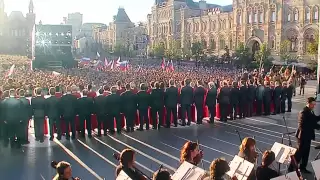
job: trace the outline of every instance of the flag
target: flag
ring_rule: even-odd
[[[97,53],[97,57],[100,58],[100,55],[98,51]]]
[[[61,74],[58,72],[54,71],[51,73],[55,76],[59,76]]]
[[[14,71],[15,67],[14,63],[10,68],[6,75],[6,77],[8,77],[12,75]]]
[[[30,65],[30,70],[33,71],[33,60],[31,58]]]
[[[161,68],[164,70],[166,66],[165,63],[166,63],[164,57],[161,64]]]
[[[129,67],[128,63],[129,65],[129,62],[127,61],[122,61],[124,62],[120,62],[116,65],[121,69],[119,70],[126,71],[127,71]]]
[[[115,66],[114,60],[110,61],[112,62],[111,65],[110,69],[113,70]]]
[[[170,71],[174,71],[173,61],[171,60],[169,65],[169,69]]]
[[[116,62],[115,66],[118,67],[120,64],[120,59],[121,61],[120,57],[121,56],[119,56]]]

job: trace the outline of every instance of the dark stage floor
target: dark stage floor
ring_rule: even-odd
[[[54,160],[58,161],[65,160],[71,163],[74,175],[80,177],[85,180],[102,179],[114,179],[115,166],[119,163],[113,159],[112,154],[120,151],[126,147],[134,149],[137,153],[136,161],[139,168],[147,174],[149,174],[158,169],[159,165],[161,164],[172,172],[179,166],[179,155],[182,145],[188,140],[196,141],[199,137],[201,146],[204,151],[204,167],[207,169],[212,160],[219,157],[225,157],[229,162],[238,151],[240,142],[235,130],[238,130],[243,137],[248,136],[255,136],[257,142],[257,146],[263,151],[271,148],[274,142],[281,142],[281,135],[286,132],[283,120],[281,115],[272,116],[247,118],[241,120],[229,121],[225,123],[217,121],[214,125],[205,124],[203,125],[193,125],[190,127],[180,127],[168,129],[152,130],[119,135],[81,139],[72,140],[68,141],[64,139],[59,142],[55,141],[50,143],[47,139],[43,144],[34,141],[32,135],[30,135],[31,143],[21,149],[0,148],[0,174],[3,179],[26,180],[40,180],[44,179],[49,180],[54,176],[55,170],[50,167],[50,162]],[[306,88],[306,95],[302,96],[297,95],[293,101],[294,103],[292,112],[285,114],[287,120],[289,131],[295,131],[297,124],[297,113],[305,104],[305,98],[312,94],[313,88],[312,86]],[[318,152],[311,147],[310,160],[311,162]],[[316,141],[320,141],[320,132],[318,131],[316,135]],[[296,143],[296,139],[292,135],[291,137],[294,146]],[[312,147],[319,145],[320,142],[313,142]],[[285,143],[288,144],[288,138],[285,138]],[[305,179],[313,179],[310,175]],[[307,168],[311,170],[311,164]],[[261,162],[261,156],[258,161]]]

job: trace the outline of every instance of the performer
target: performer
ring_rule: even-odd
[[[88,133],[88,137],[90,138],[92,137],[91,126],[91,114],[93,114],[93,106],[94,106],[93,102],[94,102],[92,97],[88,97],[88,90],[84,89],[82,92],[82,97],[77,100],[77,110],[78,110],[77,114],[79,114],[80,126],[81,136],[84,137],[85,137],[85,126],[87,129]]]
[[[284,80],[284,82],[282,82],[282,87],[281,96],[281,100],[280,104],[281,103],[280,105],[281,113],[285,113],[285,103],[287,96],[287,90],[288,92],[287,88],[287,84]]]
[[[52,141],[54,137],[54,130],[55,132],[54,125],[55,125],[57,132],[57,139],[60,140],[61,140],[61,121],[59,111],[59,98],[55,96],[56,93],[55,88],[51,88],[49,89],[50,97],[46,99],[46,112],[48,116],[49,120],[50,135],[50,139],[48,140]]]
[[[257,110],[256,114],[259,116],[262,115],[262,110],[264,90],[265,89],[264,86],[263,86],[261,81],[259,79],[258,84],[258,86],[256,92],[256,96]]]
[[[254,85],[254,81],[252,80],[248,80],[248,94],[247,99],[248,97],[248,107],[247,105],[248,110],[247,115],[248,117],[252,117],[253,115],[253,104],[255,100],[256,94],[256,87]]]
[[[151,108],[153,124],[153,129],[160,129],[161,126],[163,126],[163,122],[164,112],[163,107],[164,109],[164,93],[163,89],[160,89],[160,83],[158,82],[156,82],[154,83],[155,87],[156,88],[152,89],[150,97],[151,104]],[[158,120],[158,124],[156,127],[157,122],[157,118]],[[159,117],[158,119],[157,117],[157,113]]]
[[[45,113],[46,107],[46,103],[45,99],[42,95],[42,89],[40,88],[36,88],[35,91],[36,97],[32,98],[31,100],[31,104],[33,112],[34,120],[34,126],[36,141],[38,141],[43,142],[44,140],[44,131],[43,133],[44,127]]]
[[[258,153],[254,150],[256,149],[255,146],[256,143],[254,139],[249,137],[247,137],[243,139],[241,144],[239,148],[239,151],[238,156],[254,164],[256,163],[256,160],[258,156]],[[248,176],[248,180],[255,180],[256,178],[255,174],[255,170],[252,170],[252,171],[249,177]]]
[[[299,79],[300,79],[299,82],[300,86],[299,95],[302,95],[300,94],[304,95],[305,88],[306,82],[305,75],[301,75]]]
[[[308,163],[309,154],[310,152],[311,140],[315,140],[315,129],[320,130],[320,125],[316,123],[319,122],[320,118],[314,114],[313,110],[316,104],[315,99],[314,97],[309,97],[307,100],[307,104],[299,114],[298,117],[298,128],[296,132],[296,137],[298,141],[298,148],[294,156],[297,163],[299,164],[301,160],[300,169],[301,173],[311,173],[310,171],[306,169],[306,167]],[[293,162],[291,162],[291,164],[289,168],[289,172],[294,170]]]
[[[101,134],[101,125],[103,124],[104,135],[107,135],[107,130],[108,124],[107,126],[108,121],[107,116],[107,111],[108,109],[106,108],[107,104],[107,97],[103,96],[103,89],[99,89],[99,94],[98,96],[94,98],[94,106],[95,114],[97,115],[98,129],[98,135],[100,138]],[[115,126],[112,126],[112,128],[110,126],[110,133],[114,133],[114,129],[113,128]]]
[[[202,124],[202,121],[204,114],[203,110],[204,106],[204,100],[206,92],[205,87],[204,89],[202,81],[198,81],[197,84],[197,88],[195,88],[194,95],[194,100],[197,112],[197,124]]]
[[[143,131],[143,126],[145,122],[146,125],[146,130],[149,130],[149,124],[148,109],[150,102],[150,95],[146,92],[147,90],[147,85],[143,83],[140,86],[140,90],[137,94],[137,101],[139,113],[140,126],[139,131]]]
[[[112,87],[111,88],[111,95],[107,96],[106,99],[106,106],[108,122],[110,122],[109,127],[110,129],[108,130],[112,133],[114,133],[114,119],[116,119],[116,123],[117,133],[121,133],[122,126],[121,125],[121,115],[120,117],[121,110],[121,106],[122,106],[121,102],[121,98],[120,96],[117,92],[117,88],[118,87],[114,86]]]
[[[178,94],[178,88],[175,87],[174,79],[173,81],[172,78],[169,82],[170,87],[166,89],[165,94],[165,103],[167,115],[166,120],[166,128],[170,128],[171,122],[171,113],[173,117],[174,126],[177,127],[177,112]]]
[[[275,161],[275,154],[274,152],[270,150],[266,150],[263,154],[262,159],[262,165],[257,168],[256,172],[256,176],[258,180],[269,180],[279,176],[279,173],[276,171],[268,167]]]
[[[292,104],[292,99],[294,92],[294,86],[293,86],[291,81],[292,80],[288,81],[287,92],[287,101],[288,107],[287,112],[291,112]]]
[[[81,180],[78,178],[73,178],[72,175],[71,165],[68,162],[62,161],[58,163],[54,161],[51,164],[51,165],[55,170],[56,168],[57,173],[55,177],[54,176],[53,180],[67,180],[71,179],[76,180]]]
[[[187,141],[184,145],[181,150],[180,157],[180,162],[181,164],[185,161],[192,164],[196,166],[200,163],[202,158],[203,158],[203,152],[199,150],[199,147],[197,143],[195,142]]]
[[[170,172],[169,174],[168,170],[162,169],[161,170],[157,170],[153,175],[153,180],[172,180],[171,177]]]
[[[21,112],[20,112],[22,117],[21,120],[20,128],[22,128],[18,131],[20,131],[18,138],[18,141],[22,144],[29,144],[28,137],[28,131],[29,121],[32,117],[32,108],[29,100],[25,98],[25,91],[21,89],[19,92],[19,96],[20,95],[19,99],[21,102]]]
[[[185,86],[181,88],[180,100],[181,108],[181,116],[182,126],[185,126],[186,124],[185,120],[186,118],[186,112],[187,114],[187,121],[188,119],[187,125],[190,126],[192,118],[191,113],[191,107],[193,103],[194,96],[193,93],[193,89],[190,85],[191,81],[190,79],[186,79],[184,83],[185,85]]]
[[[210,123],[214,123],[214,119],[216,115],[216,110],[217,94],[217,90],[216,86],[214,82],[210,82],[209,83],[208,82],[209,88],[206,99],[206,104],[208,107],[208,108],[210,115]]]
[[[264,115],[268,115],[267,116],[271,114],[270,112],[271,112],[270,108],[271,104],[272,94],[270,87],[270,85],[268,81],[264,81],[264,84],[265,88],[264,86],[263,97],[264,113]]]
[[[226,122],[227,120],[228,111],[228,107],[230,102],[230,90],[228,86],[227,82],[222,82],[221,85],[224,85],[221,88],[217,98],[219,103],[220,114],[221,116],[220,121],[222,121]]]
[[[230,92],[230,101],[231,107],[230,118],[231,120],[235,120],[237,117],[237,110],[239,103],[240,92],[239,89],[237,82],[233,82],[233,85]]]
[[[122,112],[124,113],[126,120],[126,128],[127,132],[133,132],[134,130],[135,120],[137,112],[137,96],[132,90],[130,84],[126,84],[126,91],[121,94],[121,96]],[[141,124],[141,120],[140,118],[140,122]]]
[[[129,149],[125,149],[121,152],[120,157],[120,166],[119,164],[116,168],[116,177],[118,176],[121,171],[123,171],[133,180],[144,180],[148,179],[141,174],[135,169],[135,153],[133,150]]]
[[[239,94],[239,118],[241,119],[246,117],[247,115],[247,106],[248,102],[247,99],[248,101],[247,95],[248,97],[248,89],[247,89],[245,81],[241,81],[240,83]]]
[[[217,159],[216,159],[210,164],[209,171],[209,177],[204,178],[203,180],[227,180],[231,179],[226,173],[230,170],[230,168],[227,161],[223,159],[219,158]],[[232,179],[235,180],[238,178],[234,177]]]
[[[281,93],[282,89],[278,81],[276,81],[275,84],[274,93],[273,93],[274,109],[274,113],[272,114],[276,115],[274,114],[279,114],[280,112],[281,97]]]
[[[66,95],[63,95],[61,98],[59,107],[61,108],[61,114],[63,115],[66,125],[66,139],[68,140],[70,139],[69,124],[71,127],[72,135],[72,139],[75,139],[76,132],[75,127],[75,121],[77,102],[77,98],[73,95],[71,94],[73,93],[70,86],[68,86],[67,89]]]

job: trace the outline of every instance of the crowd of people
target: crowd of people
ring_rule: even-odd
[[[138,115],[140,131],[149,130],[152,124],[153,129],[169,128],[173,125],[177,128],[179,116],[181,120],[181,126],[187,126],[191,124],[191,107],[194,106],[197,112],[196,123],[201,124],[204,117],[204,107],[208,108],[210,116],[209,122],[213,124],[218,108],[221,121],[233,120],[246,117],[284,113],[286,111],[290,112],[292,107],[292,97],[296,95],[296,87],[300,86],[300,94],[304,92],[304,87],[307,79],[293,68],[279,69],[272,68],[267,72],[260,70],[250,71],[218,67],[198,67],[182,66],[176,71],[168,71],[153,65],[132,65],[127,71],[105,69],[99,71],[91,68],[57,69],[54,73],[48,70],[30,70],[28,60],[21,62],[12,60],[1,73],[5,73],[12,64],[16,65],[14,71],[9,77],[1,79],[2,84],[0,110],[0,133],[1,139],[19,145],[28,143],[28,136],[29,120],[33,118],[36,141],[44,142],[44,119],[48,116],[50,129],[50,141],[55,138],[53,133],[57,132],[57,140],[61,139],[64,132],[67,139],[75,139],[77,130],[80,138],[84,138],[86,129],[90,139],[92,135],[92,113],[96,116],[98,123],[98,136],[102,136],[102,132],[112,134],[122,132],[121,116],[125,117],[126,131],[131,132],[135,130],[135,121]],[[213,161],[210,167],[209,179],[221,179],[228,170],[228,165],[222,158]],[[198,145],[189,141],[183,149],[181,160],[195,164],[194,159],[199,155]],[[263,166],[259,167],[254,175],[263,177],[265,173],[271,175],[266,169],[274,160],[274,153],[266,151],[263,156]],[[246,138],[244,144],[240,148],[239,157],[246,157],[250,161],[258,157],[245,153],[254,146],[256,142],[250,138]],[[120,159],[121,165],[120,169],[130,168],[128,164],[133,165],[133,160],[127,159],[124,166]],[[129,153],[126,158],[134,156],[134,152],[126,149],[120,156]],[[163,171],[155,172],[155,176],[167,177]],[[75,122],[75,116],[79,116],[79,127],[77,128]],[[69,127],[64,130],[61,125],[63,123]],[[219,108],[215,107],[219,104]]]

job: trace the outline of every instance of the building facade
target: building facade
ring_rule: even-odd
[[[66,17],[64,21],[65,21],[65,24],[70,25],[72,25],[72,31],[73,39],[75,39],[75,38],[80,32],[81,26],[82,28],[83,18],[83,14],[82,14],[78,12],[74,13],[69,13],[67,17]]]
[[[233,4],[228,6],[221,6],[213,4],[209,4],[202,0],[198,2],[193,2],[193,0],[156,0],[155,4],[152,8],[152,12],[148,16],[148,33],[150,37],[150,48],[158,43],[163,43],[167,48],[171,39],[178,41],[182,49],[189,50],[193,42],[202,42],[205,50],[208,54],[220,56],[224,54],[226,45],[232,52],[241,43],[245,44],[251,52],[257,51],[262,43],[267,43],[272,53],[277,58],[280,52],[280,45],[282,41],[287,40],[290,42],[289,50],[291,54],[301,58],[307,55],[306,51],[307,43],[314,40],[319,31],[319,13],[320,1],[316,0],[233,0]]]
[[[29,5],[29,10],[25,17],[20,11],[12,11],[8,17],[5,11],[4,0],[0,0],[0,53],[6,54],[27,55],[31,57],[32,45],[32,33],[35,23],[35,17],[33,1],[30,0]]]

